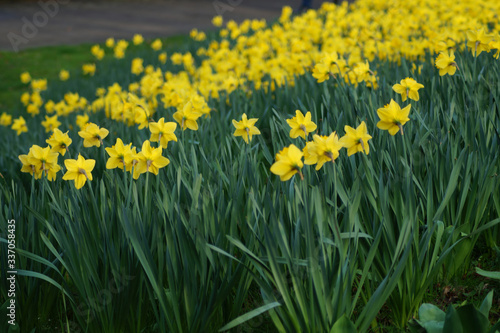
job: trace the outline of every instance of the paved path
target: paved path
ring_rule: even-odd
[[[302,0],[152,0],[133,1],[127,0],[103,1],[67,0],[33,0],[20,3],[0,4],[0,50],[13,51],[40,46],[102,42],[109,37],[130,39],[135,33],[141,33],[145,38],[164,37],[187,32],[194,28],[204,30],[212,28],[211,19],[220,13],[226,21],[232,19],[239,21],[248,18],[258,18],[273,19],[279,15],[283,6],[288,5],[297,10]],[[316,0],[312,2],[316,8],[324,1]]]

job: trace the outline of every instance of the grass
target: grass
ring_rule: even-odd
[[[71,76],[80,75],[82,64],[95,62],[95,58],[89,51],[93,44],[82,44],[78,45],[68,45],[44,47],[28,49],[17,52],[0,51],[0,110],[8,110],[14,114],[21,113],[19,100],[22,94],[27,90],[27,86],[21,82],[19,77],[22,72],[29,72],[33,78],[46,78],[49,82],[59,81],[59,70],[64,69],[69,71]],[[181,35],[161,39],[167,49],[174,49],[187,40],[189,36]],[[103,44],[97,44],[103,47]],[[145,49],[145,46],[139,49]]]

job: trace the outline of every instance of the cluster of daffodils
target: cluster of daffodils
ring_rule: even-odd
[[[306,142],[302,150],[292,144],[281,151],[276,155],[276,161],[271,167],[271,172],[279,176],[282,181],[287,181],[294,175],[298,173],[303,180],[303,176],[301,170],[304,164],[309,165],[316,165],[315,170],[320,170],[326,162],[334,162],[339,156],[341,148],[346,148],[348,156],[361,152],[369,155],[370,147],[368,142],[372,137],[368,132],[366,124],[363,120],[356,129],[349,126],[344,127],[345,135],[340,139],[335,131],[327,136],[313,134],[313,141]],[[376,126],[382,130],[387,130],[392,137],[399,132],[403,135],[403,126],[410,120],[409,116],[411,104],[403,108],[396,102],[392,98],[389,104],[377,110],[379,121]],[[286,121],[291,128],[289,136],[293,139],[300,136],[306,141],[308,135],[316,130],[317,126],[311,119],[311,113],[307,112],[305,116],[300,110],[296,110],[296,116]],[[403,103],[408,98],[415,101],[419,100],[418,90],[425,87],[411,78],[406,78],[393,86],[393,90],[401,96]]]
[[[489,34],[485,33],[484,28],[479,28],[481,29],[467,31],[467,47],[474,57],[478,57],[483,52],[489,53],[492,49],[497,51],[493,55],[494,59],[499,59],[500,53],[500,35],[498,31],[494,34]],[[439,70],[439,76],[450,75],[454,75],[459,68],[457,63],[455,60],[455,55],[453,49],[449,48],[440,52],[435,61],[435,65]]]
[[[177,141],[175,130],[178,124],[171,122],[165,122],[164,117],[155,122],[151,122],[149,126],[151,130],[151,139],[143,142],[141,151],[137,152],[136,148],[132,146],[132,142],[125,146],[121,139],[117,137],[115,145],[104,148],[109,156],[106,165],[107,170],[118,168],[132,173],[134,179],[138,179],[141,174],[149,172],[158,175],[160,169],[168,165],[170,161],[162,155],[163,149],[168,147],[168,141]],[[64,157],[72,142],[68,132],[64,133],[55,127],[50,138],[45,141],[49,145],[44,148],[37,145],[31,147],[28,154],[19,156],[22,165],[21,171],[31,174],[36,180],[44,176],[50,181],[55,181],[61,168],[57,161],[59,156]],[[63,161],[67,171],[61,179],[66,180],[74,180],[76,189],[82,188],[86,182],[92,180],[92,174],[96,161],[92,159],[85,159],[80,153],[77,160],[67,159]],[[93,123],[88,123],[78,134],[83,140],[83,146],[87,148],[104,146],[103,140],[108,137],[109,131]],[[153,148],[150,142],[158,142],[158,148]]]
[[[192,52],[175,52],[168,58],[160,39],[149,41],[149,47],[158,53],[158,61],[150,64],[141,58],[134,58],[130,64],[130,73],[134,81],[127,88],[115,84],[97,89],[96,98],[75,108],[51,101],[45,101],[40,93],[46,88],[47,82],[42,80],[31,80],[29,73],[22,73],[22,82],[30,82],[34,93],[25,93],[22,98],[28,113],[34,116],[57,107],[58,116],[79,112],[79,118],[102,111],[111,119],[124,122],[131,126],[146,123],[137,119],[145,113],[134,107],[132,111],[123,107],[129,93],[135,95],[147,109],[146,117],[151,118],[161,102],[166,109],[173,107],[182,113],[187,102],[191,101],[197,114],[208,115],[211,109],[206,101],[223,97],[240,88],[249,94],[255,90],[273,90],[286,84],[293,86],[297,76],[310,72],[319,83],[328,81],[332,77],[353,85],[363,84],[374,89],[378,87],[377,71],[371,63],[375,58],[392,61],[424,59],[425,52],[440,53],[435,62],[440,75],[453,75],[458,68],[453,50],[467,48],[476,55],[496,49],[494,56],[498,58],[500,51],[500,26],[493,13],[500,12],[500,3],[480,0],[472,7],[468,1],[461,0],[452,2],[448,0],[438,2],[427,0],[417,3],[400,1],[360,0],[350,4],[337,5],[325,2],[318,11],[311,10],[301,15],[294,16],[290,7],[284,7],[277,23],[269,27],[265,20],[246,20],[239,24],[234,21],[225,22],[221,16],[212,18],[214,26],[221,28],[216,39]],[[119,60],[123,58],[130,45],[143,45],[144,37],[136,34],[131,41],[108,39],[103,47],[94,44],[90,51],[98,62],[108,54]],[[90,77],[96,73],[96,62],[82,65],[83,74]],[[13,128],[20,135],[28,130],[20,117]],[[189,35],[196,41],[203,41],[207,36],[194,28]],[[180,127],[194,129],[197,115],[189,115],[183,120],[193,126]],[[54,129],[55,120],[46,119],[46,130]],[[400,29],[400,19],[404,16],[409,29]],[[69,78],[69,72],[62,70],[60,74],[61,81]],[[172,71],[163,69],[168,60]]]
[[[472,4],[466,0],[421,1],[417,3],[398,0],[359,0],[351,4],[344,2],[341,6],[325,2],[319,10],[310,10],[303,14],[294,16],[290,7],[284,7],[281,15],[276,23],[268,27],[266,20],[246,20],[239,24],[234,21],[225,22],[221,16],[214,17],[212,23],[220,29],[215,39],[205,43],[194,52],[173,52],[168,58],[160,38],[149,42],[148,47],[156,52],[158,61],[148,62],[141,58],[135,58],[128,64],[132,81],[128,86],[122,87],[117,83],[96,89],[95,97],[88,101],[76,92],[67,92],[60,101],[44,100],[44,92],[47,88],[47,79],[33,80],[29,73],[22,73],[20,79],[30,89],[20,97],[28,115],[43,118],[39,120],[47,133],[60,136],[61,118],[72,114],[85,147],[103,145],[104,134],[90,123],[92,114],[101,112],[109,119],[152,132],[149,144],[138,153],[135,148],[117,141],[114,147],[105,147],[114,150],[124,169],[138,177],[142,171],[156,173],[166,161],[140,163],[138,155],[125,157],[126,146],[132,153],[152,157],[158,155],[158,149],[165,149],[169,141],[176,141],[175,129],[198,131],[200,119],[209,117],[212,110],[209,101],[223,98],[229,103],[228,95],[239,88],[248,94],[258,90],[269,92],[285,85],[293,86],[297,77],[310,72],[317,82],[329,84],[331,78],[356,86],[361,84],[375,90],[378,86],[377,72],[372,62],[376,59],[398,62],[403,58],[422,61],[426,53],[439,53],[434,63],[441,75],[453,75],[459,69],[453,51],[467,48],[476,56],[496,50],[493,56],[498,59],[500,52],[500,26],[496,12],[500,12],[500,2],[479,0]],[[370,153],[368,142],[371,138],[365,123],[361,122],[357,128],[346,126],[343,138],[334,132],[326,136],[315,134],[316,128],[308,111],[304,116],[299,110],[295,117],[288,120],[291,139],[301,137],[306,142],[301,150],[292,144],[276,155],[276,162],[270,169],[284,179],[288,179],[302,168],[303,164],[315,165],[318,171],[328,161],[336,161],[342,148],[346,148],[349,156],[358,152]],[[96,62],[82,65],[83,75],[90,79],[96,72],[98,62],[108,55],[122,62],[130,44],[137,46],[145,43],[142,35],[135,35],[131,41],[108,39],[103,47],[94,44],[90,51]],[[408,122],[411,104],[402,107],[392,99],[388,104],[376,111],[380,119],[376,126],[394,135],[403,132],[403,126]],[[39,178],[44,174],[53,181],[59,170],[52,155],[42,156],[38,148],[23,158],[23,169]],[[247,144],[260,132],[256,125],[257,119],[243,114],[240,121],[233,120],[234,136],[241,136]],[[410,77],[393,86],[393,90],[401,96],[401,100],[419,100],[418,90],[423,86]],[[19,135],[28,131],[25,119],[21,116],[16,119],[4,112],[0,117],[0,125],[9,126]],[[195,29],[189,35],[196,41],[205,41],[206,34]],[[86,172],[80,174],[78,184],[82,186],[82,179],[91,180],[91,169],[82,168]],[[64,69],[59,72],[60,81],[68,80],[71,74]],[[160,106],[167,111],[157,122],[157,111]],[[413,63],[413,73],[419,73],[422,67]],[[35,161],[36,157],[45,156],[42,164]],[[405,17],[405,29],[401,29],[401,17]],[[158,144],[158,148],[151,148],[151,142]],[[116,160],[108,166],[118,165]]]
[[[334,163],[338,157],[342,148],[347,148],[348,157],[358,152],[363,152],[369,155],[369,146],[368,142],[372,137],[368,133],[364,120],[356,129],[346,125],[344,128],[345,134],[340,139],[335,131],[327,136],[313,134],[313,141],[306,142],[304,148],[301,150],[296,146],[292,144],[279,152],[276,156],[276,161],[271,167],[271,172],[279,176],[282,181],[287,181],[294,175],[298,173],[303,180],[303,176],[301,170],[304,164],[309,165],[316,165],[315,169],[320,170],[326,162],[330,162]],[[304,139],[307,139],[308,134],[316,130],[317,126],[311,119],[311,115],[308,111],[305,116],[300,110],[296,110],[296,116],[286,121],[291,128],[290,135],[291,139],[300,136]]]

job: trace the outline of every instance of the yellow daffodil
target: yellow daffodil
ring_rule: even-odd
[[[64,161],[67,171],[63,176],[63,180],[74,180],[74,184],[76,189],[82,188],[85,184],[87,180],[90,181],[94,180],[91,173],[95,166],[95,160],[91,159],[84,159],[80,154],[77,160],[72,159],[68,159]]]
[[[317,164],[315,169],[320,170],[324,163],[329,162],[334,162],[336,158],[338,158],[340,149],[343,147],[335,131],[328,136],[313,135],[313,141],[307,143],[304,149],[304,163],[308,165]]]
[[[40,112],[39,107],[37,105],[33,104],[29,104],[27,107],[26,111],[33,117],[39,114]]]
[[[134,45],[138,45],[142,44],[144,40],[143,36],[139,34],[136,34],[134,35],[132,40]]]
[[[68,71],[63,69],[59,73],[59,79],[62,81],[67,81],[69,79],[70,75]]]
[[[133,74],[137,75],[141,74],[144,70],[143,63],[143,59],[139,58],[136,58],[132,60],[131,71]]]
[[[89,122],[89,118],[88,114],[83,114],[85,115],[77,115],[76,119],[76,123],[80,130],[83,130]]]
[[[96,65],[94,64],[84,64],[82,67],[83,75],[85,75],[94,76],[96,69]]]
[[[400,81],[400,84],[394,84],[393,89],[396,93],[401,94],[402,100],[402,101],[406,101],[407,97],[415,101],[419,101],[419,95],[418,90],[425,87],[421,84],[417,83],[414,79],[410,78],[407,78]]]
[[[161,147],[166,149],[169,141],[176,141],[177,143],[177,138],[174,132],[177,126],[177,124],[173,122],[169,122],[165,123],[165,119],[162,117],[156,122],[152,122],[148,125],[151,132],[151,136],[150,141],[153,142],[160,142]]]
[[[286,120],[288,124],[291,128],[290,133],[290,138],[296,138],[300,136],[304,139],[306,139],[307,135],[312,132],[316,130],[317,126],[314,122],[311,121],[311,113],[308,111],[304,117],[303,113],[299,110],[296,110],[296,116],[290,119]]]
[[[45,173],[46,176],[49,181],[52,181],[56,179],[56,174],[61,168],[57,163],[59,153],[52,151],[50,147],[43,148],[37,145],[33,145],[30,149],[30,153],[28,159],[29,163],[35,167],[35,178],[38,179]]]
[[[485,28],[481,28],[480,30],[474,31],[471,30],[467,31],[467,46],[471,51],[474,56],[479,56],[483,51],[490,52],[490,48],[489,43],[493,40],[493,36],[485,34],[484,29]]]
[[[212,24],[216,27],[221,27],[223,23],[223,17],[220,15],[216,15],[218,16],[213,17],[212,22]]]
[[[126,171],[130,171],[132,168],[132,163],[135,153],[131,146],[133,144],[124,145],[121,139],[117,138],[115,146],[104,148],[110,157],[109,158],[106,164],[106,168],[109,169],[119,168],[123,170],[125,168]]]
[[[114,38],[108,38],[107,40],[106,38],[105,45],[109,48],[110,48],[114,47],[115,43],[115,42]]]
[[[455,56],[453,50],[449,50],[451,51],[446,51],[440,52],[439,56],[436,58],[435,65],[439,70],[439,75],[442,76],[448,74],[453,76],[458,68],[457,62],[456,64],[455,60]]]
[[[276,162],[271,166],[270,171],[274,174],[280,176],[281,181],[287,181],[298,172],[302,180],[303,176],[300,170],[303,166],[302,158],[303,156],[303,152],[293,144],[288,147],[286,147],[276,155]]]
[[[46,143],[50,145],[51,146],[53,151],[57,152],[64,156],[69,146],[72,142],[72,139],[69,137],[68,132],[63,133],[63,132],[56,128],[53,133],[50,137],[50,138],[46,140]]]
[[[167,53],[165,52],[163,52],[158,55],[158,60],[163,64],[165,64],[167,60]]]
[[[143,173],[150,172],[158,176],[159,169],[166,166],[171,162],[166,157],[162,156],[162,148],[151,148],[150,141],[146,140],[143,144],[142,149],[137,155],[137,165],[135,166],[133,178],[138,179],[139,175]]]
[[[24,106],[27,106],[29,104],[31,96],[29,92],[26,92],[22,94],[20,100]]]
[[[46,133],[53,131],[53,130],[58,128],[61,124],[62,123],[58,121],[58,119],[57,115],[50,117],[46,115],[44,121],[42,121],[42,124],[45,129]]]
[[[38,92],[43,91],[47,89],[47,80],[45,79],[38,79],[36,80],[32,80],[31,83],[31,88],[34,90],[32,91]]]
[[[29,173],[33,176],[37,175],[38,173],[36,169],[35,165],[30,162],[30,158],[34,157],[33,156],[30,148],[30,152],[26,155],[19,155],[18,157],[22,164],[21,172],[25,173]],[[36,178],[37,179],[41,177]]]
[[[102,140],[109,134],[108,130],[104,128],[100,128],[95,123],[89,123],[84,129],[78,132],[79,136],[85,139],[83,143],[84,147],[90,147],[95,146],[99,147],[103,144]]]
[[[0,125],[5,126],[10,126],[12,122],[12,116],[8,114],[5,112],[4,111],[0,117]]]
[[[363,120],[360,125],[355,129],[351,127],[346,125],[344,129],[346,133],[339,141],[342,145],[344,147],[348,149],[348,157],[358,152],[365,152],[368,156],[369,152],[369,146],[368,141],[373,137],[368,134],[366,125]]]
[[[30,82],[31,81],[31,77],[29,72],[23,72],[22,74],[21,72],[20,79],[23,84],[26,84]]]
[[[377,111],[380,120],[377,124],[377,128],[384,130],[388,130],[390,134],[394,136],[399,130],[402,136],[403,134],[403,125],[410,120],[408,116],[412,105],[408,105],[402,109],[400,107],[398,103],[391,99],[390,103],[383,108],[379,108]]]
[[[15,119],[11,127],[12,129],[16,131],[18,136],[22,133],[24,132],[28,132],[28,130],[25,119],[21,116],[19,118]]]
[[[97,59],[98,60],[103,60],[101,59],[105,56],[105,52],[104,50],[100,48],[100,46],[96,44],[97,45],[95,45],[91,47],[91,51],[92,55],[94,55]]]
[[[162,41],[159,39],[157,39],[153,41],[151,45],[151,48],[156,51],[160,50],[162,47]]]
[[[259,129],[254,125],[258,120],[258,118],[247,119],[247,114],[243,113],[241,121],[237,122],[236,120],[232,120],[233,125],[236,129],[233,135],[236,137],[241,136],[247,144],[252,140],[253,135],[260,135],[261,133]]]
[[[173,117],[180,125],[182,130],[188,128],[195,131],[198,130],[198,125],[196,121],[201,115],[201,113],[194,111],[191,100],[184,105],[182,110],[178,109],[177,113],[174,113]]]

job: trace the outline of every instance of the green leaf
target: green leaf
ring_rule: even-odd
[[[354,325],[350,319],[344,314],[342,317],[337,320],[330,331],[330,333],[357,333],[356,327]]]
[[[491,290],[485,298],[482,303],[479,309],[480,312],[486,316],[487,319],[489,317],[489,313],[491,309],[492,305],[493,297],[493,290]]]
[[[460,319],[457,312],[452,305],[450,305],[447,312],[443,329],[443,333],[463,333],[463,328]]]
[[[419,311],[419,318],[417,321],[420,325],[426,329],[427,333],[441,333],[443,330],[444,323],[446,316],[445,312],[440,309],[436,306],[428,303],[421,304]]]
[[[267,304],[251,311],[245,314],[238,317],[227,324],[218,331],[221,332],[226,331],[239,325],[271,309],[282,305],[278,302],[274,302]]]
[[[487,317],[483,313],[478,310],[471,304],[469,304],[460,307],[456,310],[461,320],[462,326],[465,332],[486,333],[489,325],[489,321]]]

